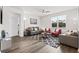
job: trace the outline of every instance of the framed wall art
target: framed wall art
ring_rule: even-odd
[[[37,19],[33,18],[30,18],[30,24],[37,24]]]

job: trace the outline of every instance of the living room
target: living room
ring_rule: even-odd
[[[62,52],[60,53],[67,52],[65,53],[73,52],[71,53],[76,52],[78,52],[78,48],[79,48],[78,44],[79,38],[78,34],[79,30],[79,25],[78,21],[79,23],[78,17],[79,19],[79,8],[76,6],[15,6],[17,7],[13,6],[2,6],[1,8],[3,13],[2,22],[0,25],[0,33],[5,32],[5,34],[0,35],[1,38],[0,39],[4,41],[1,41],[1,44],[2,52],[9,52],[7,53],[11,52],[20,53],[20,52],[25,53],[25,52],[32,53],[32,52],[39,53],[37,52],[42,53],[55,53],[53,52],[57,53]],[[54,43],[53,40],[51,45],[49,41],[48,43],[48,41],[50,38],[51,36],[51,40],[53,39],[57,41],[55,42]],[[59,28],[61,32],[62,33],[58,33],[58,35],[56,32]],[[71,37],[73,36],[77,36],[75,37]],[[63,38],[64,40],[61,39]],[[71,34],[72,36],[70,36]],[[2,38],[3,36],[3,40]],[[42,36],[42,40],[41,38]],[[44,41],[45,39],[46,41]],[[62,47],[61,45],[62,43]],[[59,40],[60,39],[62,40]],[[5,41],[6,40],[8,41]],[[4,44],[5,43],[7,44]],[[17,44],[14,44],[15,43]],[[35,44],[36,43],[38,44]],[[36,45],[33,45],[34,44]]]

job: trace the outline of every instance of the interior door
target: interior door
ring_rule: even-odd
[[[18,35],[19,31],[19,19],[20,19],[18,14],[13,14],[12,19],[12,26],[11,33],[12,31],[12,36],[18,36],[19,34]]]

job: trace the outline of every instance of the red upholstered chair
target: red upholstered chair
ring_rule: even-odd
[[[51,33],[52,35],[53,36],[58,37],[59,35],[60,33],[61,35],[61,29],[56,29],[56,31]]]
[[[48,32],[49,33],[51,33],[51,29],[49,27]]]

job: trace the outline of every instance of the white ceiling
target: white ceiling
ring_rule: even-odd
[[[77,8],[77,6],[18,6],[20,7],[16,7],[21,9],[25,12],[23,13],[31,14],[39,16],[45,16],[46,15],[55,13],[68,10],[71,9]],[[51,11],[49,13],[45,14],[44,14],[41,12],[43,9],[47,11]]]

